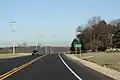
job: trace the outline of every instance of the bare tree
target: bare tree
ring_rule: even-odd
[[[84,25],[78,26],[78,29],[77,27],[76,32],[80,32],[80,34],[76,36],[80,39],[80,41],[85,45],[85,49],[89,49],[94,50],[100,48],[102,48],[102,50],[105,50],[106,48],[111,46],[112,44],[112,47],[120,47],[120,35],[119,37],[120,33],[120,19],[114,20],[109,23],[108,24],[105,20],[101,20],[101,17],[99,16],[95,16],[93,17],[88,21],[87,26],[82,26]],[[75,50],[72,48],[71,48],[71,49]],[[74,40],[73,41],[74,43]]]
[[[101,17],[99,16],[93,16],[92,18],[88,20],[88,26],[91,27],[96,24],[97,24],[101,21]]]
[[[109,24],[117,26],[118,24],[119,22],[120,24],[120,19],[116,19],[109,22],[111,23]]]

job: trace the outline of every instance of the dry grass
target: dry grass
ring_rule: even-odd
[[[10,58],[23,56],[30,55],[32,54],[22,53],[17,53],[13,55],[12,53],[7,54],[9,53],[4,54],[6,53],[2,54],[0,54],[0,59]]]
[[[82,54],[82,57],[81,57],[82,59],[87,60],[98,64],[102,66],[105,66],[117,70],[117,71],[120,71],[120,53],[113,53],[113,54],[112,53],[85,53],[85,54]],[[80,54],[75,55],[80,58]],[[93,57],[88,57],[88,56],[93,56]],[[88,57],[88,58],[87,58]]]

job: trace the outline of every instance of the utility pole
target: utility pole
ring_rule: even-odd
[[[53,44],[55,38],[55,34],[53,34],[51,38],[53,38],[51,40],[51,44]],[[51,53],[53,53],[53,45],[51,45],[50,50]]]
[[[40,45],[42,45],[42,40],[44,36],[42,33],[40,36],[41,42],[39,44],[40,49],[39,49],[42,54],[42,52],[44,47]]]
[[[12,28],[13,35],[14,37],[15,28],[15,27],[16,26],[12,25],[16,23],[16,21],[12,21],[11,23],[10,21],[10,25]],[[13,36],[13,46],[12,44],[13,48],[12,47],[13,56],[15,53],[15,41]]]
[[[45,46],[45,52],[47,55],[47,46]]]
[[[38,43],[39,49],[38,49],[41,54],[42,49],[41,44],[41,43]]]
[[[38,46],[36,41],[36,51],[38,49],[37,46]]]

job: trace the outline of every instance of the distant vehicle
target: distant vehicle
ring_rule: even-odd
[[[33,50],[32,53],[32,55],[39,55],[39,51],[37,50]]]

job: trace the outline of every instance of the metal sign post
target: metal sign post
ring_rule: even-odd
[[[77,47],[75,47],[75,52],[77,55]]]
[[[74,46],[76,50],[76,55],[77,53],[77,48],[79,48],[80,50],[80,58],[82,54],[81,55],[81,50],[82,45],[80,44],[75,44]]]
[[[80,58],[82,55],[81,50],[81,46],[80,49]]]

